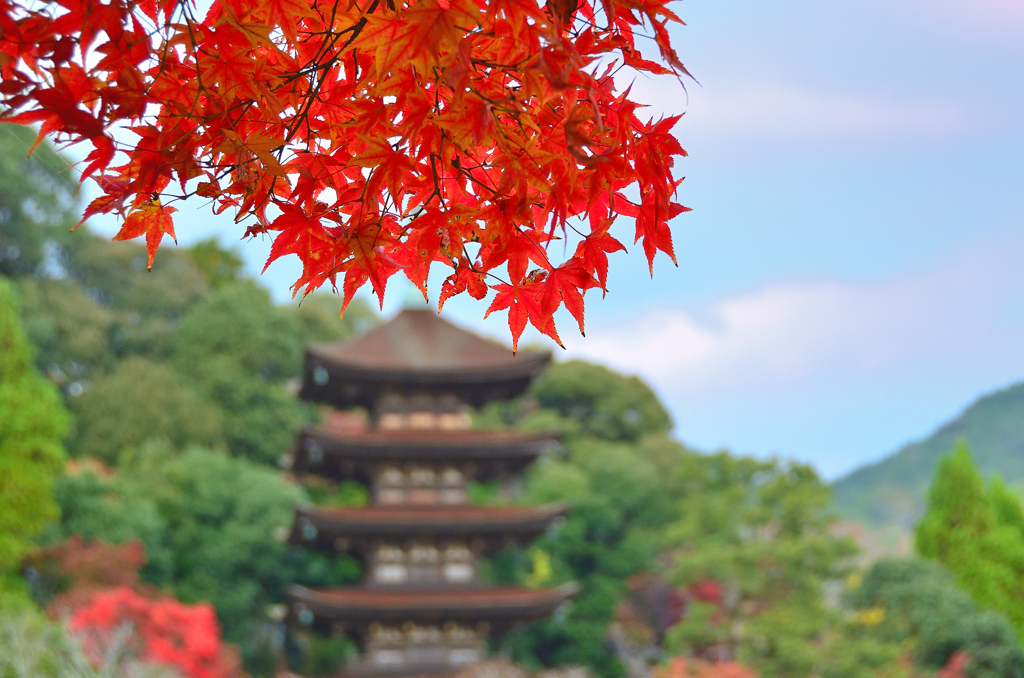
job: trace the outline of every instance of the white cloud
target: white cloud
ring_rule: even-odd
[[[805,138],[905,134],[917,136],[945,133],[962,125],[964,117],[956,107],[944,102],[914,102],[892,101],[868,95],[854,93],[832,94],[802,90],[782,85],[767,84],[722,91],[709,88],[694,94],[689,123],[701,128],[743,132],[753,131]]]
[[[909,5],[921,13],[935,17],[958,30],[989,36],[1018,37],[1024,34],[1024,4],[1018,0],[910,0]]]
[[[819,142],[858,143],[868,140],[883,142],[934,139],[965,131],[969,124],[977,124],[978,116],[970,116],[958,105],[942,100],[892,100],[868,93],[856,92],[827,93],[777,83],[724,86],[712,80],[704,83],[702,87],[690,86],[687,92],[666,78],[637,79],[633,86],[637,100],[650,104],[655,115],[674,114],[686,110],[685,123],[688,138],[712,136],[720,146],[723,137],[735,137],[747,144],[752,136],[768,142]]]
[[[1024,278],[1020,263],[1024,258],[1024,234],[1006,232],[999,238],[979,243],[926,270],[865,285],[825,281],[774,285],[717,301],[700,311],[666,307],[609,327],[592,327],[586,340],[570,342],[570,353],[642,375],[659,390],[675,411],[680,436],[705,446],[730,445],[760,453],[778,451],[816,461],[825,473],[833,473],[903,442],[907,430],[925,432],[980,392],[1024,374]]]

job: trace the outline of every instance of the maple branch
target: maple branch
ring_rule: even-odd
[[[0,36],[3,119],[37,125],[70,141],[94,139],[86,173],[96,175],[105,193],[90,204],[85,214],[117,213],[127,218],[119,239],[145,234],[151,257],[164,233],[172,233],[169,202],[199,195],[210,199],[217,214],[233,206],[237,220],[256,216],[246,235],[275,230],[271,259],[297,253],[304,268],[293,289],[309,291],[343,273],[345,302],[368,280],[380,295],[389,277],[401,270],[421,287],[433,261],[445,259],[456,271],[445,283],[443,298],[466,291],[482,299],[489,283],[504,287],[494,308],[508,309],[514,344],[527,321],[557,340],[551,315],[564,302],[582,326],[582,294],[595,284],[606,290],[607,254],[625,248],[594,223],[589,236],[575,222],[599,208],[601,218],[633,217],[650,266],[659,250],[674,259],[669,221],[687,208],[672,202],[679,185],[672,164],[685,153],[670,132],[677,118],[642,123],[634,114],[638,104],[615,90],[613,78],[628,66],[639,73],[687,74],[671,47],[665,25],[677,20],[662,0],[575,0],[541,6],[540,0],[512,0],[483,7],[474,0],[374,0],[366,5],[278,0],[240,5],[217,0],[203,21],[189,5],[60,3],[36,12],[23,6],[31,0],[8,0],[0,16],[9,35]],[[642,58],[636,40],[653,40],[668,68]],[[137,132],[142,140],[133,147],[106,136],[115,125]],[[639,205],[619,197],[628,185],[641,190]],[[560,265],[551,246],[560,228],[564,243]],[[570,229],[585,241],[570,255],[567,235]],[[507,284],[492,268],[512,265]],[[112,167],[111,157],[127,153],[128,164]],[[335,196],[331,205],[319,201],[326,190]],[[166,189],[176,179],[182,191]]]

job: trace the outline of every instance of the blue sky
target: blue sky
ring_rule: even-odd
[[[679,54],[700,83],[683,92],[672,79],[638,79],[632,91],[656,113],[687,113],[675,131],[689,152],[680,198],[694,210],[673,223],[679,267],[659,256],[652,281],[639,246],[613,257],[608,298],[588,294],[588,337],[575,335],[571,318],[559,321],[568,356],[587,357],[644,377],[670,406],[680,439],[699,448],[791,457],[812,462],[829,479],[926,434],[982,393],[1024,378],[1024,4],[1017,0],[910,0],[837,3],[803,0],[708,2],[685,1],[675,6],[688,25],[673,32]],[[229,218],[215,218],[199,205],[175,219],[182,244],[218,233],[229,244],[242,234]],[[486,333],[507,338],[504,316],[481,320],[485,306],[468,300],[450,303],[450,317]],[[297,273],[294,263],[280,262],[263,279],[282,301]],[[267,241],[240,243],[251,269],[258,273],[270,248]],[[389,292],[385,311],[396,310],[408,292],[398,283]],[[110,233],[113,223],[98,221],[96,229]]]

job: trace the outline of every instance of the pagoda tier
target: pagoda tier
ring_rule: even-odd
[[[307,347],[304,381],[300,397],[332,405],[340,409],[358,406],[367,408],[375,418],[383,412],[446,411],[456,414],[464,404],[479,407],[490,401],[519,397],[550,360],[550,353],[524,351],[514,354],[498,343],[486,340],[446,322],[431,310],[405,310],[392,320],[356,339],[333,344]]]
[[[324,427],[307,426],[302,429],[292,462],[292,470],[300,474],[311,473],[337,480],[354,479],[369,483],[383,466],[419,464],[454,466],[472,478],[481,479],[518,473],[542,454],[558,450],[560,446],[550,433],[523,433],[425,429],[372,430],[356,433],[341,434]]]
[[[352,634],[359,639],[363,651],[360,658],[347,662],[341,674],[347,678],[382,676],[412,676],[453,674],[466,665],[482,660],[486,655],[486,640],[492,630],[501,631],[522,622],[539,620],[549,615],[578,591],[574,583],[547,589],[489,588],[457,591],[353,588],[315,591],[299,586],[289,587],[293,617],[301,624],[334,634],[341,632]]]
[[[440,544],[439,554],[446,554],[450,544],[466,544],[474,555],[489,555],[507,546],[524,543],[538,537],[564,516],[570,507],[562,502],[538,507],[515,506],[495,507],[465,505],[457,506],[336,508],[310,507],[299,508],[289,540],[292,544],[329,552],[352,553],[367,561],[382,542],[411,544],[425,542]],[[442,562],[443,558],[439,555],[436,566],[454,572],[464,571]],[[451,582],[452,578],[438,577]],[[370,573],[370,582],[376,578]]]
[[[426,590],[364,587],[316,590],[294,585],[289,588],[289,596],[293,601],[293,614],[313,616],[301,620],[303,624],[325,627],[341,628],[363,638],[374,622],[382,626],[410,623],[429,627],[439,624],[455,624],[475,627],[484,622],[489,630],[505,628],[518,622],[534,621],[548,616],[578,591],[577,585],[571,583],[552,588],[534,589],[511,587],[487,587],[457,590]]]

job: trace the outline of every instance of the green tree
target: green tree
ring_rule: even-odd
[[[940,462],[929,495],[929,507],[916,530],[916,547],[920,555],[940,562],[948,568],[959,585],[983,608],[1000,611],[1010,619],[1019,637],[1024,638],[1024,608],[1019,604],[1024,596],[1024,521],[1019,500],[1010,493],[1001,480],[994,479],[988,491],[965,443],[961,441],[950,455]]]
[[[112,373],[96,380],[91,388],[70,401],[78,420],[78,430],[71,442],[71,452],[77,456],[91,456],[115,465],[123,449],[140,447],[148,439],[163,438],[180,447],[189,444],[219,445],[223,441],[221,417],[217,407],[187,387],[171,367],[137,357],[122,360]]]
[[[244,261],[236,248],[226,248],[220,245],[219,240],[214,237],[195,243],[187,251],[194,264],[204,273],[207,282],[211,289],[217,289],[231,283],[237,282],[244,277]]]
[[[671,418],[649,386],[637,377],[621,375],[603,366],[578,360],[553,364],[533,385],[531,393],[541,407],[555,409],[562,415],[579,421],[582,433],[610,440],[635,440],[644,435],[666,432],[672,428]]]
[[[285,388],[284,379],[297,374],[301,364],[302,346],[298,322],[290,312],[273,304],[267,291],[250,281],[242,281],[217,289],[190,310],[182,319],[175,337],[174,362],[180,374],[222,411],[226,443],[233,454],[266,463],[275,464],[282,453],[290,449],[299,426],[309,419],[311,413]]]
[[[1000,598],[992,608],[1001,612],[1009,619],[1020,639],[1024,642],[1024,606],[1019,603],[1024,600],[1024,511],[1019,498],[1009,490],[999,476],[994,476],[989,484],[988,501],[992,511],[994,528],[986,537],[984,545],[986,556],[993,564],[989,571],[995,579]]]
[[[706,581],[714,581],[722,588],[714,623],[720,631],[719,649],[765,675],[796,678],[820,672],[840,655],[829,640],[842,625],[841,615],[826,604],[824,593],[826,583],[840,579],[847,571],[846,559],[856,551],[852,542],[831,535],[830,494],[811,467],[801,464],[740,458],[724,453],[702,457],[682,482],[689,488],[679,507],[680,519],[666,531],[666,540],[672,544],[672,579],[682,586],[691,587]],[[669,631],[678,651],[701,654],[701,637],[687,638],[685,621],[679,631]],[[843,665],[867,664],[875,649],[846,642],[843,648],[857,658]],[[833,674],[843,675],[838,666],[831,668]]]
[[[63,541],[77,534],[87,541],[98,539],[110,544],[119,545],[131,540],[141,541],[145,545],[146,563],[141,572],[142,578],[149,583],[160,584],[171,581],[173,572],[173,556],[168,543],[166,522],[159,512],[153,499],[136,483],[108,470],[98,470],[87,466],[73,472],[69,470],[57,479],[55,486],[55,496],[60,508],[60,520],[49,525],[41,535],[41,542],[47,545]]]
[[[1009,528],[1024,538],[1024,513],[1019,496],[1008,487],[1001,477],[997,475],[992,477],[989,489],[989,501],[993,511],[993,515],[996,526]]]
[[[110,336],[115,326],[115,312],[97,302],[80,286],[70,279],[24,278],[18,282],[26,333],[37,348],[37,362],[52,380],[61,385],[66,392],[76,381],[81,389],[84,382],[112,368],[116,359]]]
[[[364,333],[379,322],[379,317],[372,306],[362,297],[355,297],[346,309],[344,317],[340,317],[341,302],[339,296],[323,292],[315,292],[301,299],[293,309],[300,325],[300,334],[304,344],[327,343],[349,338]]]
[[[221,414],[223,436],[229,450],[233,455],[276,466],[281,456],[293,447],[298,428],[312,417],[311,408],[298,401],[294,394],[288,391],[284,384],[269,382],[261,376],[248,372],[231,356],[223,355],[205,359],[200,366],[202,372],[194,375],[191,381],[210,403],[214,403]]]
[[[61,275],[76,284],[97,303],[108,309],[113,318],[109,334],[114,353],[120,357],[139,355],[154,359],[166,359],[171,355],[177,320],[209,292],[206,276],[185,250],[167,248],[155,262],[151,272],[146,269],[147,260],[145,246],[134,242],[113,242],[89,232],[84,226],[71,233],[63,234],[60,239]]]
[[[966,588],[983,587],[984,572],[975,572],[968,574],[979,560],[981,546],[984,536],[994,528],[994,518],[985,491],[983,479],[974,464],[965,443],[961,441],[951,454],[941,460],[935,474],[929,496],[929,509],[916,528],[916,548],[921,555],[944,562],[954,572],[961,571],[964,575],[956,575],[961,584],[975,583]]]
[[[51,526],[44,535],[45,542],[58,542],[74,534],[118,544],[136,538],[146,546],[147,562],[141,573],[145,581],[171,591],[184,602],[210,601],[216,609],[227,639],[240,644],[250,670],[266,672],[269,648],[261,628],[267,621],[267,605],[283,602],[285,585],[294,582],[316,587],[344,585],[360,579],[360,566],[349,557],[331,557],[288,547],[282,539],[293,519],[296,504],[307,501],[303,490],[266,467],[207,448],[192,447],[180,452],[164,441],[150,441],[122,458],[118,472],[99,472],[86,468],[59,478],[56,493],[63,513],[60,522]]]
[[[549,556],[552,576],[545,585],[575,579],[581,586],[566,614],[538,623],[525,632],[511,635],[508,641],[516,657],[534,665],[574,664],[591,666],[600,676],[621,676],[625,668],[608,643],[609,626],[626,589],[626,580],[635,573],[658,568],[658,557],[664,546],[662,535],[664,528],[679,519],[680,477],[698,456],[665,436],[652,435],[635,442],[603,440],[591,437],[573,438],[568,444],[568,455],[563,459],[549,458],[537,463],[528,473],[523,500],[529,503],[568,501],[574,508],[555,534],[538,539],[534,547]],[[527,552],[506,552],[493,563],[498,580],[530,583],[532,562]]]
[[[121,470],[125,489],[147,496],[153,501],[166,526],[166,545],[173,558],[167,580],[158,583],[172,586],[178,599],[188,603],[209,601],[217,611],[227,640],[240,643],[250,663],[267,650],[259,643],[257,629],[266,622],[268,604],[283,601],[284,587],[296,577],[296,567],[282,538],[293,520],[295,506],[305,499],[300,488],[285,481],[277,472],[215,450],[193,447],[179,452],[164,443],[149,443],[130,459],[125,458]]]
[[[78,182],[69,162],[58,154],[49,143],[44,141],[30,157],[29,153],[37,133],[29,127],[0,123],[0,274],[8,276],[32,275],[38,272],[46,257],[46,244],[59,229],[67,229],[77,221],[76,198]]]
[[[248,373],[271,382],[297,375],[301,366],[302,348],[299,326],[292,314],[273,304],[268,292],[253,281],[242,281],[217,289],[189,309],[182,319],[175,335],[174,358],[179,370],[184,374],[203,372],[203,363],[214,358],[229,357]]]
[[[524,430],[546,429],[563,432],[567,456],[542,460],[527,473],[523,500],[529,503],[568,501],[575,507],[555,534],[536,541],[534,553],[513,549],[497,556],[489,566],[494,580],[536,585],[532,555],[543,554],[551,569],[550,584],[574,579],[582,587],[566,613],[534,625],[528,630],[511,634],[505,639],[517,659],[533,666],[566,664],[587,665],[603,678],[623,675],[624,666],[608,642],[608,629],[626,589],[626,579],[638,572],[657,568],[664,528],[679,519],[678,502],[686,485],[678,482],[698,456],[664,435],[671,427],[671,419],[651,389],[638,378],[621,375],[601,366],[581,361],[554,364],[536,381],[528,396],[518,401],[491,404],[476,417],[475,425],[483,428],[508,427]]]
[[[978,678],[1019,678],[1024,675],[1024,652],[1007,620],[999,614],[981,610],[969,595],[956,586],[949,571],[937,563],[919,559],[892,559],[877,562],[848,595],[850,605],[857,611],[863,629],[884,641],[907,649],[916,665],[929,672],[942,668],[956,651],[966,652],[970,659],[966,671],[967,675]]]
[[[53,496],[53,482],[65,459],[62,441],[70,423],[57,389],[36,372],[32,350],[21,327],[20,313],[13,287],[7,279],[0,277],[0,589],[5,588],[3,580],[11,576],[23,556],[33,545],[32,539],[47,522],[57,517],[57,506]]]

